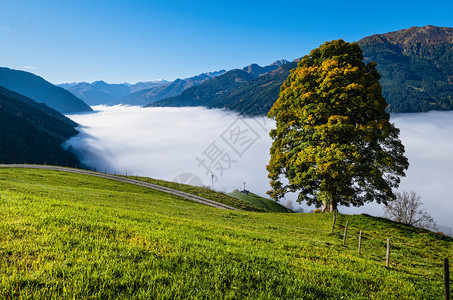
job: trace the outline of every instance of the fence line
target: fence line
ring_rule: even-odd
[[[445,298],[446,300],[450,300],[450,285],[449,266],[449,262],[448,258],[444,258],[443,263],[444,261],[444,290]]]

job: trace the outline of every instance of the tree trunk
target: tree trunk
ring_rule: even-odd
[[[331,212],[338,211],[336,203],[334,202],[329,203],[323,202],[322,205],[322,211],[321,211],[322,213],[327,212]]]

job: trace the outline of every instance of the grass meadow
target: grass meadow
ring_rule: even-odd
[[[453,239],[437,234],[366,215],[338,215],[334,234],[330,234],[332,223],[332,214],[300,214],[220,210],[149,189],[91,176],[45,170],[13,169],[0,169],[0,299],[288,299],[441,299],[443,295],[442,257],[453,258]],[[390,269],[385,268],[386,237],[392,238]],[[357,253],[358,231],[364,231],[361,254]],[[349,233],[344,246],[342,234],[345,222],[349,221]]]
[[[245,194],[238,191],[233,191],[233,192],[226,194],[228,195],[235,198],[239,199],[245,202],[259,207],[264,209],[268,211],[277,212],[288,213],[292,212],[292,211],[279,203],[278,203],[274,201],[249,192],[249,193]]]

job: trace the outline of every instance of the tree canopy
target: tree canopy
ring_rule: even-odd
[[[409,165],[404,153],[404,147],[398,137],[400,131],[389,122],[390,116],[385,110],[388,105],[383,97],[375,62],[364,64],[361,48],[355,43],[349,43],[342,40],[336,40],[323,44],[302,59],[281,87],[279,97],[267,116],[276,120],[276,129],[271,130],[270,135],[273,141],[270,151],[271,157],[268,167],[271,189],[268,193],[275,200],[281,199],[287,192],[299,192],[298,201],[323,208],[323,212],[336,210],[338,205],[359,206],[372,201],[385,204],[396,198],[391,189],[399,187],[400,179]]]

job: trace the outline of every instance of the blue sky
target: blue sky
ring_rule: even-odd
[[[238,68],[254,63],[265,65],[282,58],[291,60],[302,56],[326,41],[341,38],[351,42],[376,33],[384,33],[414,26],[431,25],[453,27],[453,1],[262,1],[162,1],[72,0],[0,0],[0,66],[30,71],[54,83],[103,80],[114,83],[183,78],[210,71]]]

